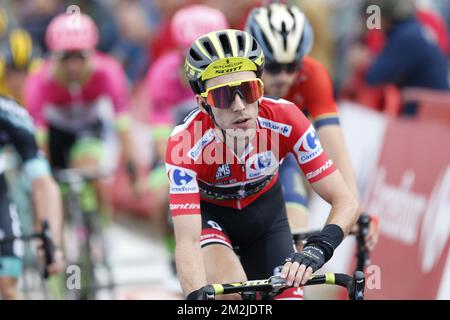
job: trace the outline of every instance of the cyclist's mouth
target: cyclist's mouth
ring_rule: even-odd
[[[251,118],[241,118],[234,122],[233,125],[238,128],[245,129],[247,129],[249,127]]]

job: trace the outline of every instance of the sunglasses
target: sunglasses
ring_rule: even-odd
[[[63,62],[64,62],[70,59],[76,59],[85,60],[89,55],[90,54],[86,51],[63,51],[65,52],[60,52],[56,53],[56,55],[57,59]]]
[[[271,74],[278,74],[282,72],[283,70],[287,72],[288,73],[294,73],[300,70],[301,66],[301,62],[299,62],[295,61],[295,62],[285,64],[273,62],[267,62],[264,67],[264,71],[265,71]]]
[[[232,104],[235,98],[237,92],[243,100],[244,99],[246,103],[250,104],[255,102],[263,96],[263,82],[259,79],[251,79],[247,80],[231,82],[212,87],[206,90],[206,92],[199,94],[204,98],[206,98],[206,102],[210,105],[220,109],[225,109],[229,108]]]

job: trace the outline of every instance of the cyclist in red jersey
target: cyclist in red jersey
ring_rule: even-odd
[[[318,61],[307,55],[313,45],[313,34],[312,29],[304,13],[298,7],[282,4],[272,4],[267,6],[254,9],[248,17],[246,29],[260,43],[266,57],[266,62],[262,79],[265,85],[265,93],[271,96],[282,97],[295,103],[301,110],[307,114],[313,123],[323,146],[342,173],[345,180],[355,197],[359,198],[355,174],[340,125],[337,105],[333,96],[333,87],[331,78],[325,67]],[[280,169],[280,175],[285,194],[288,216],[292,231],[298,232],[303,231],[308,225],[307,195],[298,168],[292,156],[286,158]],[[377,242],[377,233],[373,225],[370,234],[367,238],[367,245],[371,250]]]
[[[333,255],[334,251],[357,219],[357,202],[342,177],[321,147],[317,134],[309,121],[293,103],[280,99],[263,98],[263,84],[260,78],[264,63],[264,55],[257,41],[246,32],[235,30],[220,30],[201,37],[194,42],[187,54],[186,63],[186,73],[197,100],[198,108],[185,118],[172,132],[166,153],[166,168],[170,183],[170,204],[176,239],[176,262],[179,280],[187,299],[207,299],[211,294],[206,283],[234,282],[269,277],[278,266],[283,265],[281,276],[286,278],[288,284],[297,287],[302,284]],[[311,237],[302,252],[295,252],[287,219],[283,194],[278,179],[278,163],[289,153],[294,153],[296,159],[315,191],[332,206],[327,223],[318,237]]]

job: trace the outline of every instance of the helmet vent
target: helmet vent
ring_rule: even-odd
[[[195,61],[201,61],[201,57],[200,56],[195,50],[191,48],[189,54]]]
[[[214,51],[210,43],[208,42],[210,41],[204,41],[203,44],[204,48],[206,49],[208,53],[211,57],[216,56],[216,54],[215,49]]]
[[[281,25],[281,33],[283,40],[283,46],[286,51],[287,48],[287,34],[288,34],[286,29],[286,25],[284,21],[283,21]]]
[[[239,34],[237,37],[238,47],[238,51],[243,51],[244,49],[244,41],[243,36]]]
[[[252,51],[254,51],[258,49],[258,44],[256,40],[254,39],[253,38],[252,47]],[[265,40],[267,40],[266,38]]]
[[[230,55],[232,56],[232,51],[228,36],[225,34],[220,34],[219,36],[219,40],[222,46],[225,56]]]

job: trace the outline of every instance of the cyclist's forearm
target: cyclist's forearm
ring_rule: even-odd
[[[344,236],[348,234],[352,226],[356,223],[358,216],[358,203],[348,187],[339,171],[337,170],[326,177],[312,184],[313,188],[319,195],[321,197],[331,205],[331,210],[326,224],[335,224],[339,226],[344,233]]]
[[[62,243],[62,224],[63,220],[62,211],[62,204],[59,189],[57,185],[50,176],[45,176],[34,180],[32,184],[32,194],[33,202],[37,218],[37,223],[39,228],[41,227],[41,223],[43,220],[47,220],[50,226],[53,241],[55,245],[60,247]]]
[[[175,254],[178,277],[185,296],[186,296],[193,291],[199,289],[207,284],[206,273],[203,261],[200,245],[198,241],[184,241],[177,244]]]
[[[341,128],[337,125],[327,125],[319,128],[317,132],[323,147],[335,164],[341,173],[348,187],[355,197],[358,202],[359,200],[359,194],[357,186],[356,177],[352,164],[351,158],[347,148]]]
[[[352,227],[356,222],[359,214],[358,211],[358,203],[355,199],[352,194],[343,192],[334,196],[331,201],[331,210],[328,218],[326,224],[335,224],[341,227],[344,232],[345,237],[349,232]]]

